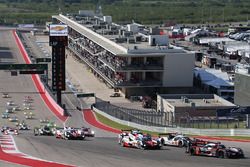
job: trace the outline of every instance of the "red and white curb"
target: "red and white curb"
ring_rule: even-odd
[[[38,160],[48,162],[54,163],[54,161],[50,161],[48,160],[42,159],[28,155],[28,154],[23,153],[20,151],[18,149],[13,136],[11,135],[0,135],[0,145],[3,151],[4,152],[8,154],[11,154],[12,155],[21,157],[29,159]]]
[[[4,152],[8,154],[11,154],[17,156],[31,159],[47,161],[47,162],[51,162],[46,160],[45,160],[31,156],[21,152],[22,151],[19,151],[12,135],[0,135],[0,145],[3,151]]]

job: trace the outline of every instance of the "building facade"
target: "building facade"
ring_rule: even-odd
[[[154,94],[163,90],[167,90],[171,88],[171,90],[190,91],[193,85],[193,72],[195,55],[192,53],[188,53],[181,49],[175,49],[170,46],[168,42],[168,38],[165,34],[160,34],[159,29],[149,29],[142,25],[135,23],[123,26],[112,23],[112,18],[105,16],[102,18],[98,17],[72,16],[65,16],[61,14],[57,16],[52,16],[53,20],[53,23],[60,23],[67,24],[69,29],[69,43],[67,53],[69,55],[75,55],[82,59],[87,66],[91,69],[93,73],[111,87],[119,90],[124,93],[126,97],[138,95]]]
[[[235,97],[234,95],[235,104],[241,106],[250,106],[250,72],[249,68],[250,69],[249,65],[243,66],[245,65],[239,65],[236,67],[235,80]]]

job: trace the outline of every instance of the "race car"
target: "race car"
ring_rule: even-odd
[[[9,113],[3,112],[2,115],[3,120],[4,119],[8,119],[9,117]]]
[[[18,119],[15,115],[14,117],[10,117],[9,120],[11,122],[18,122]]]
[[[84,134],[80,128],[63,128],[65,129],[60,129],[56,131],[56,138],[59,138],[69,140],[81,140],[85,139],[85,135]]]
[[[18,135],[19,134],[17,129],[9,127],[8,127],[2,132],[6,135]]]
[[[158,138],[154,139],[154,137],[153,139],[151,135],[147,134],[148,135],[144,135],[141,139],[140,147],[144,149],[161,149],[162,145],[160,139]]]
[[[118,135],[118,143],[121,144],[121,139],[122,141],[123,137],[126,137],[130,134],[136,137],[144,135],[143,134],[140,130],[136,129],[121,129],[122,133]]]
[[[47,118],[43,119],[40,119],[40,123],[49,123],[51,121]]]
[[[8,101],[6,104],[8,105],[6,106],[14,106],[16,104],[12,101]]]
[[[14,111],[21,111],[21,108],[18,106],[13,106],[12,109]]]
[[[9,108],[6,108],[5,112],[8,113],[14,113],[13,108],[7,107]]]
[[[32,97],[30,96],[25,96],[24,100],[22,101],[25,103],[32,103],[33,101]]]
[[[81,130],[83,134],[87,137],[94,137],[95,136],[95,132],[89,128],[83,127],[82,126]]]
[[[10,97],[8,93],[3,93],[2,96],[2,98],[9,98]]]
[[[26,120],[27,119],[33,119],[34,114],[31,112],[27,113],[25,115]]]
[[[24,121],[20,123],[17,123],[16,125],[19,130],[30,130],[30,128]]]
[[[55,134],[56,138],[63,139],[64,135],[64,128],[58,128],[57,127],[56,132]]]
[[[49,121],[46,125],[50,127],[51,128],[56,128],[57,126],[55,122],[51,121]]]
[[[219,142],[205,142],[208,144],[203,145],[201,141],[197,142],[199,143],[193,142],[192,142],[189,148],[189,151],[190,155],[200,155],[213,157],[224,158],[244,158],[244,154],[242,149],[235,147],[230,147],[226,148],[225,145],[224,145]]]
[[[36,128],[38,127],[34,128],[34,135],[36,136],[40,135],[38,136],[42,135],[49,136],[54,136],[55,135],[56,129],[50,127],[46,125],[44,126],[40,127],[42,128]]]
[[[32,108],[30,107],[32,107],[30,103],[23,103],[24,108],[22,109],[27,110],[31,110]]]
[[[121,133],[123,134],[119,134],[118,139],[118,144],[119,144],[124,147],[139,148],[141,148],[141,142],[138,140],[136,138],[133,134],[125,132]]]
[[[2,133],[9,128],[11,127],[6,126],[2,126],[1,131]]]
[[[187,147],[188,143],[188,142],[190,139],[189,137],[176,133],[161,133],[163,134],[159,134],[159,138],[160,138],[162,144],[165,145],[173,146],[182,147]]]
[[[134,130],[122,130],[122,133],[118,135],[118,142],[121,146],[126,147],[136,148],[143,149],[161,149],[162,144],[161,143],[159,138],[152,138],[152,136],[148,134],[147,135],[143,135],[140,131],[141,130],[132,129]]]

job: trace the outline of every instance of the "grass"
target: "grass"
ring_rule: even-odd
[[[96,117],[98,121],[102,123],[115,129],[133,129],[136,127],[133,127],[121,124],[113,121],[107,118],[100,114],[95,112]],[[235,139],[250,140],[250,136],[214,136],[217,137],[226,138]],[[161,132],[156,132],[141,130],[143,133],[146,133],[156,136]],[[191,135],[186,135],[192,137],[192,136],[196,136],[198,135],[193,135],[189,134]]]
[[[128,126],[126,125],[120,124],[109,119],[100,114],[95,112],[96,117],[98,121],[106,125],[115,129],[135,129],[135,127]],[[147,133],[153,135],[158,135],[159,133],[160,132],[155,132],[143,130],[140,130],[144,133]]]
[[[245,128],[245,124],[247,123],[241,121],[241,123],[240,121],[238,126],[238,122],[229,122],[227,126],[227,123],[223,122],[224,123],[220,122],[218,127],[217,123],[213,122],[212,123],[208,122],[203,123],[203,122],[198,123],[200,124],[196,123],[190,123],[190,127],[192,128],[205,129],[231,129],[235,128],[236,125],[238,127],[236,128],[241,128],[241,129]],[[185,124],[183,124],[179,126],[184,127],[185,127]]]
[[[143,24],[161,24],[166,22],[187,23],[215,23],[222,22],[245,21],[248,19],[250,3],[246,0],[242,1],[229,1],[215,0],[211,1],[191,0],[183,0],[179,1],[173,0],[158,0],[154,1],[136,0],[127,0],[119,1],[101,0],[100,2],[104,14],[113,16],[113,21],[118,22],[130,22],[134,20]],[[61,12],[66,13],[75,13],[79,10],[95,10],[96,6],[98,0],[83,0],[67,1],[63,0],[37,1],[32,0],[12,1],[8,1],[0,0],[0,11],[2,15],[0,17],[0,23],[39,23],[41,24],[51,19],[46,16],[41,14],[42,18],[35,13],[59,13],[59,7]],[[9,19],[9,17],[13,16],[12,13],[18,13],[21,15],[13,19]],[[31,14],[29,15],[23,15],[23,13]]]

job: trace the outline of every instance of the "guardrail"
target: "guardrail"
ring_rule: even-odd
[[[145,130],[156,132],[164,133],[169,132],[176,132],[184,134],[200,135],[211,136],[250,136],[250,129],[205,129],[187,128],[182,128],[178,127],[174,128],[168,127],[147,126],[124,120],[121,120],[110,115],[94,107],[93,108],[94,112],[98,113],[109,119],[118,123],[140,129]]]

